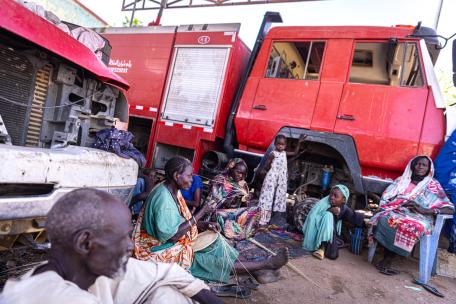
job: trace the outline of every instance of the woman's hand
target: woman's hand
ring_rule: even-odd
[[[221,228],[219,224],[214,222],[204,221],[198,223],[198,230],[201,231],[211,230],[215,232],[220,232],[221,230]]]
[[[250,193],[246,194],[241,197],[241,203],[245,205],[252,199],[253,195]]]
[[[219,224],[214,222],[207,222],[207,229],[211,230],[215,232],[220,232],[221,230],[221,228]]]
[[[334,206],[329,208],[326,210],[332,213],[336,216],[339,216],[340,212],[340,207],[338,207]]]
[[[408,207],[413,207],[417,206],[417,203],[415,201],[411,200],[406,200],[403,204],[403,206]]]
[[[433,215],[435,214],[433,209],[426,209],[419,207],[421,206],[415,205],[409,207],[411,211],[413,211],[420,214],[427,215]]]
[[[198,221],[199,220],[205,215],[209,215],[213,213],[216,209],[214,204],[206,203],[201,207],[201,208],[195,215],[195,219],[196,217]]]

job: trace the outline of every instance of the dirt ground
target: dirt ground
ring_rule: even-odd
[[[456,303],[456,280],[439,276],[433,277],[429,284],[435,287],[445,295],[444,299],[436,297],[419,286],[412,283],[413,278],[418,276],[418,261],[410,259],[394,260],[393,267],[400,270],[401,274],[394,276],[386,276],[378,272],[372,265],[367,262],[366,251],[362,257],[354,255],[344,248],[338,260],[332,261],[327,259],[320,261],[308,255],[291,261],[310,278],[314,280],[321,288],[316,287],[289,269],[282,269],[282,278],[277,282],[264,285],[260,285],[259,289],[253,292],[249,300],[226,298],[225,303],[230,304],[246,304],[251,303],[266,304],[323,303],[352,304],[357,303]],[[406,287],[419,287],[421,291],[415,291]],[[379,257],[378,254],[374,259],[374,263]]]

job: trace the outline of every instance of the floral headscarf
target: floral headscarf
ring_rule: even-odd
[[[395,181],[396,186],[384,192],[381,199],[387,201],[399,195],[403,196],[404,199],[413,199],[427,188],[428,184],[433,180],[434,171],[434,167],[433,162],[428,156],[417,156],[410,160],[407,166],[404,171],[403,175]],[[405,190],[407,189],[411,182],[411,178],[413,173],[412,163],[415,159],[420,157],[424,157],[429,160],[430,166],[429,172],[427,176],[420,182],[416,186],[409,194],[404,195]]]

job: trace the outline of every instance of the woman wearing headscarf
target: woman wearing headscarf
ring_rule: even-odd
[[[433,162],[428,156],[417,156],[409,162],[402,176],[398,178],[384,191],[380,203],[380,209],[369,221],[370,228],[369,239],[371,245],[374,237],[385,249],[383,260],[377,265],[377,269],[382,273],[388,275],[398,274],[400,272],[391,268],[393,258],[397,255],[408,256],[419,238],[432,232],[434,219],[438,214],[454,214],[454,206],[450,202],[438,181],[433,178],[434,172]]]
[[[216,210],[214,217],[217,222],[221,227],[222,232],[227,239],[241,240],[253,236],[258,227],[259,219],[259,207],[249,207],[250,200],[249,189],[245,180],[247,173],[247,166],[244,160],[240,158],[234,158],[229,161],[226,168],[222,174],[215,176],[211,183],[211,190],[206,203],[214,207]]]
[[[203,217],[213,211],[210,205],[206,204],[196,213],[192,216],[179,190],[191,188],[193,168],[189,160],[182,157],[173,157],[165,164],[165,181],[154,188],[143,206],[133,233],[134,249],[133,254],[137,259],[168,263],[176,263],[185,269],[191,272],[194,276],[207,281],[227,282],[231,272],[240,273],[253,272],[264,269],[278,269],[288,262],[288,251],[284,249],[279,251],[277,255],[266,260],[258,262],[245,262],[241,264],[238,260],[238,252],[230,246],[222,236],[218,235],[215,241],[200,251],[195,251],[194,247],[200,231],[211,229],[217,230],[216,224],[204,221]]]
[[[339,255],[337,243],[337,235],[340,235],[342,223],[342,220],[345,220],[356,226],[362,226],[364,222],[364,215],[355,212],[345,204],[349,197],[349,191],[347,187],[343,185],[337,185],[331,188],[330,194],[319,201],[310,211],[303,226],[302,231],[304,235],[303,246],[305,250],[313,252],[313,256],[321,260],[325,257],[332,259],[337,259]]]

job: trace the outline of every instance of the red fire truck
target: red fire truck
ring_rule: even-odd
[[[194,161],[197,171],[203,155],[209,151],[220,149],[221,141],[224,137],[226,121],[239,84],[245,71],[250,52],[238,36],[239,24],[163,26],[138,28],[108,28],[99,31],[114,45],[109,66],[112,70],[134,84],[127,93],[130,103],[130,113],[129,130],[135,134],[137,147],[146,155],[149,165],[153,163],[155,168],[162,169],[169,158],[177,154],[182,155]]]
[[[209,176],[221,169],[226,158],[236,155],[245,158],[251,167],[255,167],[271,145],[274,137],[280,133],[289,137],[289,146],[294,146],[301,135],[306,134],[306,149],[289,164],[289,191],[305,186],[305,192],[318,194],[321,189],[320,181],[325,170],[332,173],[332,183],[346,183],[358,194],[381,193],[391,180],[399,175],[410,158],[418,153],[435,156],[444,140],[446,125],[448,133],[454,129],[452,117],[445,119],[443,111],[445,106],[433,69],[438,53],[438,43],[432,36],[432,30],[418,26],[370,27],[366,26],[322,27],[275,27],[268,31],[272,22],[281,21],[280,14],[267,12],[251,55],[238,36],[239,25],[230,24],[210,25],[185,25],[177,27],[115,28],[103,30],[113,47],[110,67],[130,82],[132,89],[128,92],[130,104],[130,129],[137,137],[137,143],[147,154],[148,162],[156,168],[163,168],[165,161],[174,155],[181,155],[193,160],[196,172]]]

